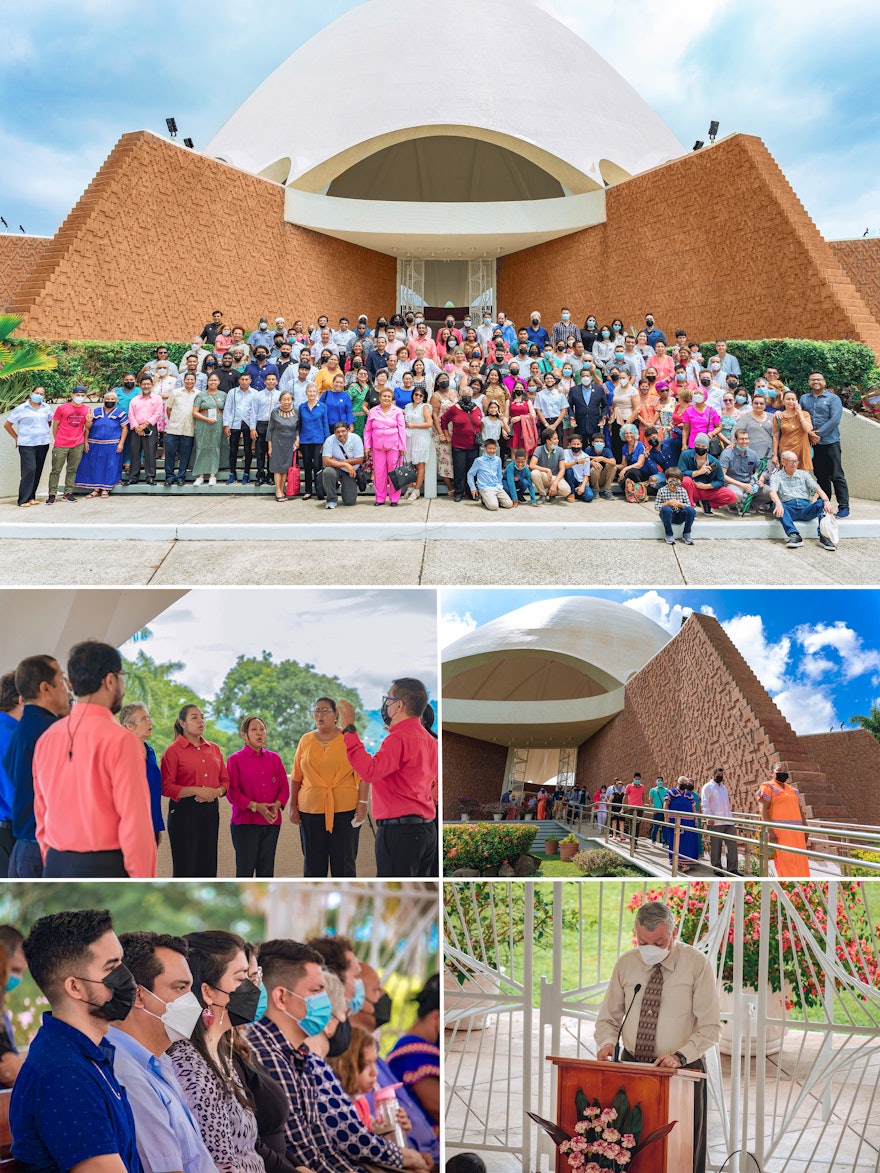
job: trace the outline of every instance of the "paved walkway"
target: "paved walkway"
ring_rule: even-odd
[[[208,488],[185,493],[157,489],[151,494],[19,509],[10,498],[0,502],[0,584],[189,585],[222,581],[231,585],[403,585],[496,584],[629,586],[732,585],[835,586],[869,584],[880,580],[880,502],[854,502],[853,517],[841,524],[842,544],[834,554],[821,550],[807,526],[804,547],[786,550],[778,524],[760,517],[738,520],[722,513],[696,519],[694,546],[664,544],[652,506],[600,501],[589,505],[561,502],[534,509],[523,507],[492,516],[477,503],[456,504],[447,498],[379,509],[367,497],[354,508],[329,511],[314,503],[297,500],[278,505],[271,495],[254,500],[240,492],[211,497]]]

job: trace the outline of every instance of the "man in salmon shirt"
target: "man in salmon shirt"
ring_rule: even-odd
[[[75,502],[74,488],[76,471],[83,454],[85,442],[92,417],[92,410],[87,401],[87,388],[78,384],[72,389],[70,401],[59,405],[55,410],[52,419],[53,445],[49,478],[47,504],[55,503],[61,471],[66,465],[63,501]]]
[[[122,705],[124,682],[121,657],[115,647],[89,640],[70,649],[67,672],[77,701],[69,715],[55,721],[36,743],[33,765],[36,835],[43,857],[45,878],[154,878],[156,870],[156,840],[153,832],[143,746],[137,737],[114,720]]]
[[[343,699],[336,701],[349,763],[361,779],[372,785],[372,809],[378,825],[376,840],[377,875],[381,878],[405,877],[427,877],[436,874],[437,831],[435,822],[436,806],[432,798],[432,789],[438,773],[438,743],[422,725],[421,718],[428,702],[427,692],[422,682],[411,677],[394,680],[382,702],[381,713],[390,731],[375,755],[370,755],[363,746],[354,724],[355,712],[351,704]]]

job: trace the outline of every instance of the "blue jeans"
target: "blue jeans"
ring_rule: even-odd
[[[165,433],[165,481],[184,480],[194,443],[194,437],[169,433]],[[179,462],[178,471],[174,471]]]
[[[30,879],[41,878],[43,874],[43,862],[38,843],[27,840],[16,840],[10,857],[9,870],[9,878],[18,879]]]
[[[574,478],[574,469],[569,469],[564,473],[564,478],[569,487],[570,492],[576,494],[576,498],[578,497],[577,490],[580,487]],[[580,497],[583,501],[588,502],[592,501],[594,496],[588,480],[586,480],[586,486],[584,492]]]
[[[819,497],[812,503],[802,499],[796,499],[782,503],[783,511],[782,517],[778,519],[787,535],[797,534],[798,532],[795,522],[800,521],[808,521],[821,518],[824,512],[824,502]]]
[[[662,505],[659,511],[660,519],[667,537],[674,536],[672,526],[684,522],[684,534],[689,536],[697,512],[693,506],[684,506],[678,510],[674,510],[670,504]]]

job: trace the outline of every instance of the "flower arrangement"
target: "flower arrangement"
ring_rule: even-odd
[[[460,814],[469,814],[478,810],[481,804],[474,798],[467,796],[461,796],[458,800],[458,805]]]
[[[770,932],[768,976],[771,991],[797,991],[797,1004],[812,1007],[822,1006],[825,995],[823,970],[805,958],[802,939],[796,934],[775,893],[771,893],[769,923],[761,923],[761,882],[746,881],[744,886],[743,985],[756,990],[760,979],[759,956],[761,933]],[[880,958],[859,882],[839,882],[836,922],[836,957],[843,968],[858,981],[875,989],[880,984]],[[654,889],[635,895],[627,906],[634,912],[644,902],[661,900],[669,906],[678,920],[680,940],[696,946],[709,929],[704,912],[710,886],[704,881],[695,881],[685,886],[672,886],[667,889]],[[789,898],[806,924],[820,937],[826,933],[828,916],[826,886],[819,884],[806,886],[792,883],[788,889]],[[722,960],[721,975],[724,991],[733,992],[734,926],[730,927]],[[719,884],[723,900],[731,889],[729,880]],[[786,1008],[791,1009],[796,1004],[789,998]]]
[[[643,1120],[640,1102],[631,1106],[625,1088],[621,1087],[610,1107],[603,1108],[596,1098],[591,1103],[580,1088],[576,1094],[576,1104],[579,1120],[575,1127],[575,1135],[559,1145],[560,1152],[568,1157],[570,1168],[579,1173],[597,1173],[601,1170],[626,1170],[635,1156],[669,1133],[678,1121],[674,1121],[656,1129],[642,1141]]]

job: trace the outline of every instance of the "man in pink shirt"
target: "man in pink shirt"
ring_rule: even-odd
[[[240,733],[245,743],[243,748],[230,755],[227,761],[228,784],[227,797],[233,808],[230,831],[236,856],[236,877],[272,877],[282,814],[290,795],[287,771],[280,756],[267,748],[267,728],[261,717],[249,716],[241,722]]]
[[[53,723],[37,741],[33,763],[35,831],[44,860],[44,878],[154,878],[156,870],[156,840],[153,832],[143,746],[136,736],[113,719],[121,708],[125,682],[118,650],[95,640],[77,644],[69,653],[68,674],[77,702],[69,715]]]
[[[436,874],[437,843],[436,806],[432,798],[432,788],[438,774],[438,743],[422,725],[421,719],[428,702],[427,692],[422,682],[411,677],[394,680],[382,702],[381,711],[389,732],[376,754],[371,756],[363,746],[354,724],[355,711],[351,704],[343,699],[336,701],[349,762],[360,778],[372,785],[372,809],[378,825],[376,840],[377,875],[382,878],[428,877]]]
[[[165,406],[160,394],[154,394],[153,381],[150,375],[144,374],[140,381],[140,393],[131,400],[128,410],[128,419],[130,428],[131,472],[130,480],[122,483],[137,484],[140,478],[141,462],[142,453],[147,483],[151,485],[155,484],[157,443],[160,424],[164,418]]]
[[[645,801],[645,791],[640,773],[636,771],[633,777],[633,781],[627,785],[624,791],[625,805],[634,808],[639,808],[643,806]],[[634,813],[636,824],[636,836],[638,837],[643,833],[644,823],[641,812]]]
[[[92,419],[92,411],[87,402],[87,388],[81,385],[73,387],[70,401],[59,405],[52,416],[53,445],[49,478],[47,504],[55,503],[61,471],[66,465],[63,500],[75,502],[74,488],[76,471],[83,454],[85,442]]]

